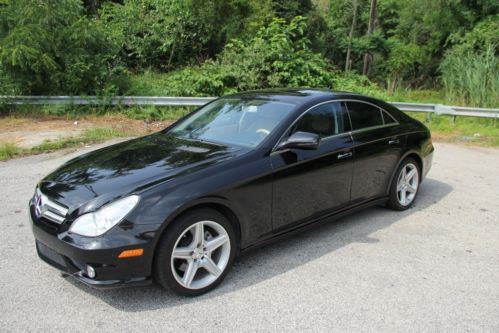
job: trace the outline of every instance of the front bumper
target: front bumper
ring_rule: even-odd
[[[66,231],[60,232],[54,230],[54,226],[49,226],[50,222],[43,219],[36,219],[32,205],[30,211],[33,233],[35,237],[37,253],[43,261],[87,285],[98,288],[112,288],[126,286],[142,286],[151,284],[151,269],[153,261],[154,246],[159,225],[129,225],[125,228],[121,227],[115,227],[101,237],[84,237],[70,234]],[[144,253],[141,257],[118,258],[119,254],[125,249],[144,248]],[[87,273],[87,264],[93,267],[95,271],[95,277],[91,279]]]

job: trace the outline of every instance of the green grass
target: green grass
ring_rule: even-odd
[[[449,104],[447,100],[443,91],[433,90],[424,90],[402,89],[398,89],[393,95],[389,97],[388,101],[401,102],[426,103],[429,104]]]
[[[14,105],[4,108],[0,115],[9,116],[34,117],[46,116],[63,117],[67,119],[78,119],[82,117],[110,115],[124,115],[132,119],[157,121],[166,120],[176,120],[192,111],[197,107],[191,106],[128,106],[88,106],[66,105],[47,105],[43,106],[33,105]]]
[[[156,73],[151,71],[147,71],[140,74],[130,75],[130,86],[127,92],[128,95],[143,96],[169,96],[170,94],[169,88],[171,84],[171,77],[176,72],[166,73]]]
[[[408,115],[425,123],[426,126],[430,129],[433,134],[433,136],[440,140],[478,144],[477,145],[499,147],[499,120],[485,118],[471,117],[457,117],[453,121],[453,117],[441,115],[442,116],[433,115],[431,121],[426,121],[426,113],[411,112],[407,112]]]
[[[148,120],[176,120],[184,116],[195,109],[197,107],[162,107],[148,106],[142,107],[134,106],[122,110],[126,116],[133,119]]]
[[[21,148],[14,144],[10,143],[0,143],[0,161],[8,160],[15,157],[22,156],[44,153],[67,148],[77,147],[90,144],[100,143],[113,138],[124,137],[125,133],[119,131],[111,128],[93,128],[87,129],[79,136],[75,137],[60,138],[56,140],[47,140],[36,146],[28,149],[26,148]]]
[[[499,102],[499,96],[496,91],[499,87],[499,65],[498,58],[496,54],[497,46],[490,44],[484,52],[480,53],[475,52],[453,53],[448,53],[444,58],[440,65],[440,69],[442,73],[442,82],[445,88],[447,97],[451,100],[458,100],[463,104],[467,104],[472,106],[489,107],[497,106]]]
[[[15,144],[10,142],[6,142],[4,143],[0,143],[0,161],[3,161],[11,158],[19,154],[22,150],[22,149]]]
[[[110,139],[124,136],[124,133],[112,128],[92,128],[90,129],[86,129],[81,135],[76,137],[60,138],[56,140],[47,140],[40,144],[28,150],[33,154],[51,151],[78,146],[103,142]]]

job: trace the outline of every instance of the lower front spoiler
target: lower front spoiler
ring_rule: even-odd
[[[102,289],[113,289],[127,287],[141,287],[148,286],[152,284],[152,278],[137,278],[126,280],[104,280],[106,281],[98,280],[94,280],[89,278],[85,276],[83,271],[82,271],[71,274],[64,272],[63,271],[63,275],[73,278],[82,283],[93,288]]]
[[[61,271],[64,276],[69,276],[86,285],[94,288],[103,289],[109,289],[125,287],[137,287],[152,285],[152,279],[147,277],[132,278],[120,280],[96,280],[89,277],[84,267],[82,267],[70,259],[58,253],[49,247],[38,241],[36,241],[36,247],[38,255],[42,260],[51,266]]]

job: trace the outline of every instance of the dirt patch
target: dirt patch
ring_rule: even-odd
[[[103,116],[92,116],[76,119],[68,119],[48,116],[44,117],[4,117],[0,118],[0,142],[11,142],[23,148],[30,148],[38,145],[47,140],[55,140],[61,138],[79,136],[85,129],[92,128],[112,128],[120,131],[129,136],[137,136],[144,135],[161,130],[171,124],[171,121],[162,121],[146,122],[142,120],[136,120],[118,115],[107,115]]]

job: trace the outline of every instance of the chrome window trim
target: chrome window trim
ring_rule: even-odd
[[[351,131],[349,132],[352,134],[356,134],[373,130],[390,127],[399,125],[399,123],[389,123],[391,124],[386,124],[374,126],[367,127]]]
[[[365,101],[358,100],[345,98],[346,99],[337,99],[326,101],[316,104],[312,106],[306,110],[289,125],[279,138],[276,143],[272,149],[270,154],[277,152],[283,152],[288,150],[283,150],[281,151],[277,150],[278,145],[280,144],[285,134],[306,114],[315,108],[322,105],[330,103],[334,103],[357,102],[367,104],[375,107],[379,109],[381,113],[383,121],[383,125],[373,126],[356,130],[353,130],[353,124],[352,124],[348,108],[345,103],[345,106],[350,124],[351,130],[347,132],[340,133],[326,137],[320,139],[323,141],[346,134],[350,135],[353,143],[354,141],[352,135],[366,131],[387,127],[396,126],[401,124],[394,118],[384,109],[372,103]],[[384,123],[383,112],[385,112],[396,122],[387,124]]]
[[[315,108],[325,104],[329,104],[338,102],[342,103],[342,100],[328,100],[330,101],[325,101],[314,105],[309,108],[299,115],[286,129],[282,134],[279,139],[274,146],[271,151],[271,154],[277,151],[277,147],[283,138],[286,133],[306,114]],[[350,132],[342,132],[344,133],[340,133],[332,135],[327,137],[321,138],[321,141],[334,137],[345,134],[347,134]],[[283,151],[278,151],[281,152]]]
[[[360,130],[377,128],[381,126],[394,125],[400,125],[400,123],[387,111],[383,108],[370,102],[352,99],[345,99],[341,101],[348,102],[354,102],[366,104],[373,106],[379,109],[382,118],[383,124],[384,125],[380,125],[363,128],[357,130],[353,130],[353,124],[351,123],[352,132],[358,131]],[[384,113],[388,114],[389,118],[390,116],[394,122],[395,123],[392,123],[386,124],[384,118]],[[347,108],[347,112],[351,112],[348,109],[348,105]],[[351,117],[350,120],[351,122]]]

